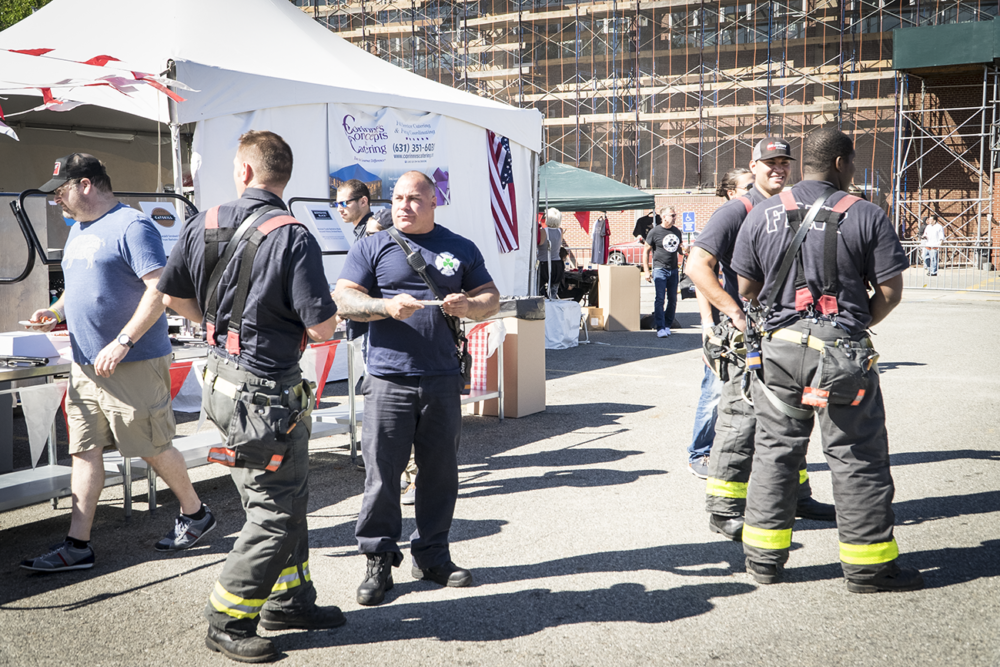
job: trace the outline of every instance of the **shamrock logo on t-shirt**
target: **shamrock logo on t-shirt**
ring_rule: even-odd
[[[435,260],[435,265],[442,274],[446,276],[452,276],[457,272],[460,265],[460,261],[455,256],[447,252],[445,252],[438,255]]]
[[[668,234],[664,236],[662,243],[664,250],[670,253],[674,253],[678,250],[680,243],[680,238],[674,234]]]

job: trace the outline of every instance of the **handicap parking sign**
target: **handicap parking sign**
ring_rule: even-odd
[[[683,233],[695,233],[695,212],[682,212],[682,217]]]

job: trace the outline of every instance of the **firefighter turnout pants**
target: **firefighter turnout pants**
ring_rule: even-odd
[[[743,398],[741,386],[744,374],[735,364],[729,364],[729,378],[723,385],[720,396],[714,443],[709,456],[709,469],[706,487],[706,512],[726,516],[743,516],[745,511],[747,492],[754,457],[756,421],[754,406]],[[797,497],[804,500],[812,496],[804,456],[798,475]]]
[[[863,375],[864,393],[857,405],[832,403],[815,409],[801,403],[804,390],[814,382],[823,348],[849,335],[830,324],[803,320],[783,330],[795,332],[800,342],[773,338],[762,341],[764,383],[773,395],[769,397],[756,377],[752,388],[758,426],[753,464],[753,479],[748,491],[743,541],[746,556],[754,562],[779,565],[786,562],[791,543],[799,475],[815,419],[819,420],[823,450],[831,472],[839,535],[840,556],[845,576],[858,582],[896,571],[897,546],[893,536],[894,515],[891,505],[895,489],[890,473],[885,413],[876,366]],[[796,418],[787,415],[787,407],[808,411]],[[864,333],[850,338],[857,341],[867,337]],[[785,410],[775,404],[774,398],[785,404]]]
[[[246,515],[246,520],[211,594],[204,615],[213,627],[236,637],[245,637],[254,635],[263,608],[295,614],[307,611],[315,604],[316,593],[310,578],[307,515],[308,487],[308,444],[311,427],[310,419],[306,416],[281,441],[288,446],[276,470],[231,466],[231,476],[239,492]],[[292,389],[301,383],[301,374],[297,367],[276,382],[262,379],[210,353],[206,371],[203,403],[207,414],[217,424],[230,424],[237,404],[232,388],[259,395],[279,397],[294,412],[302,409],[313,398]]]

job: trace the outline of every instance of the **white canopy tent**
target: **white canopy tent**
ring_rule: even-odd
[[[24,136],[19,121],[75,131],[64,140],[68,152],[78,150],[103,155],[87,146],[122,131],[155,131],[158,125],[169,122],[175,189],[181,191],[181,126],[194,124],[191,164],[196,203],[201,209],[233,198],[232,161],[238,135],[249,129],[269,129],[285,137],[295,153],[295,169],[285,197],[329,197],[331,155],[328,122],[333,105],[346,105],[371,114],[386,106],[412,114],[441,114],[440,133],[447,138],[442,158],[451,170],[451,201],[438,210],[438,221],[477,242],[503,294],[527,294],[533,243],[534,174],[541,145],[541,114],[535,110],[521,110],[435,83],[382,61],[329,32],[286,0],[172,0],[166,3],[152,0],[55,0],[35,14],[0,33],[0,104],[8,114],[7,124]],[[499,252],[491,211],[486,129],[509,139],[518,215],[519,249],[505,253]],[[125,86],[137,73],[169,77],[185,85],[174,90],[186,100],[175,104],[151,84],[134,82],[128,95],[107,85],[83,86],[109,74]],[[53,98],[90,104],[59,114],[47,110],[11,117],[10,113],[38,105],[16,96],[39,95],[41,87],[49,87]],[[96,56],[113,57],[101,66],[82,64]],[[14,50],[53,49],[42,55],[25,55]],[[12,139],[0,135],[0,154],[11,146]],[[47,165],[59,154],[44,157]]]

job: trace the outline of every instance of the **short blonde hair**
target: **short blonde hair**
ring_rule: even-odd
[[[548,228],[558,228],[561,226],[562,214],[557,208],[549,208],[546,212],[546,218],[545,223]]]

